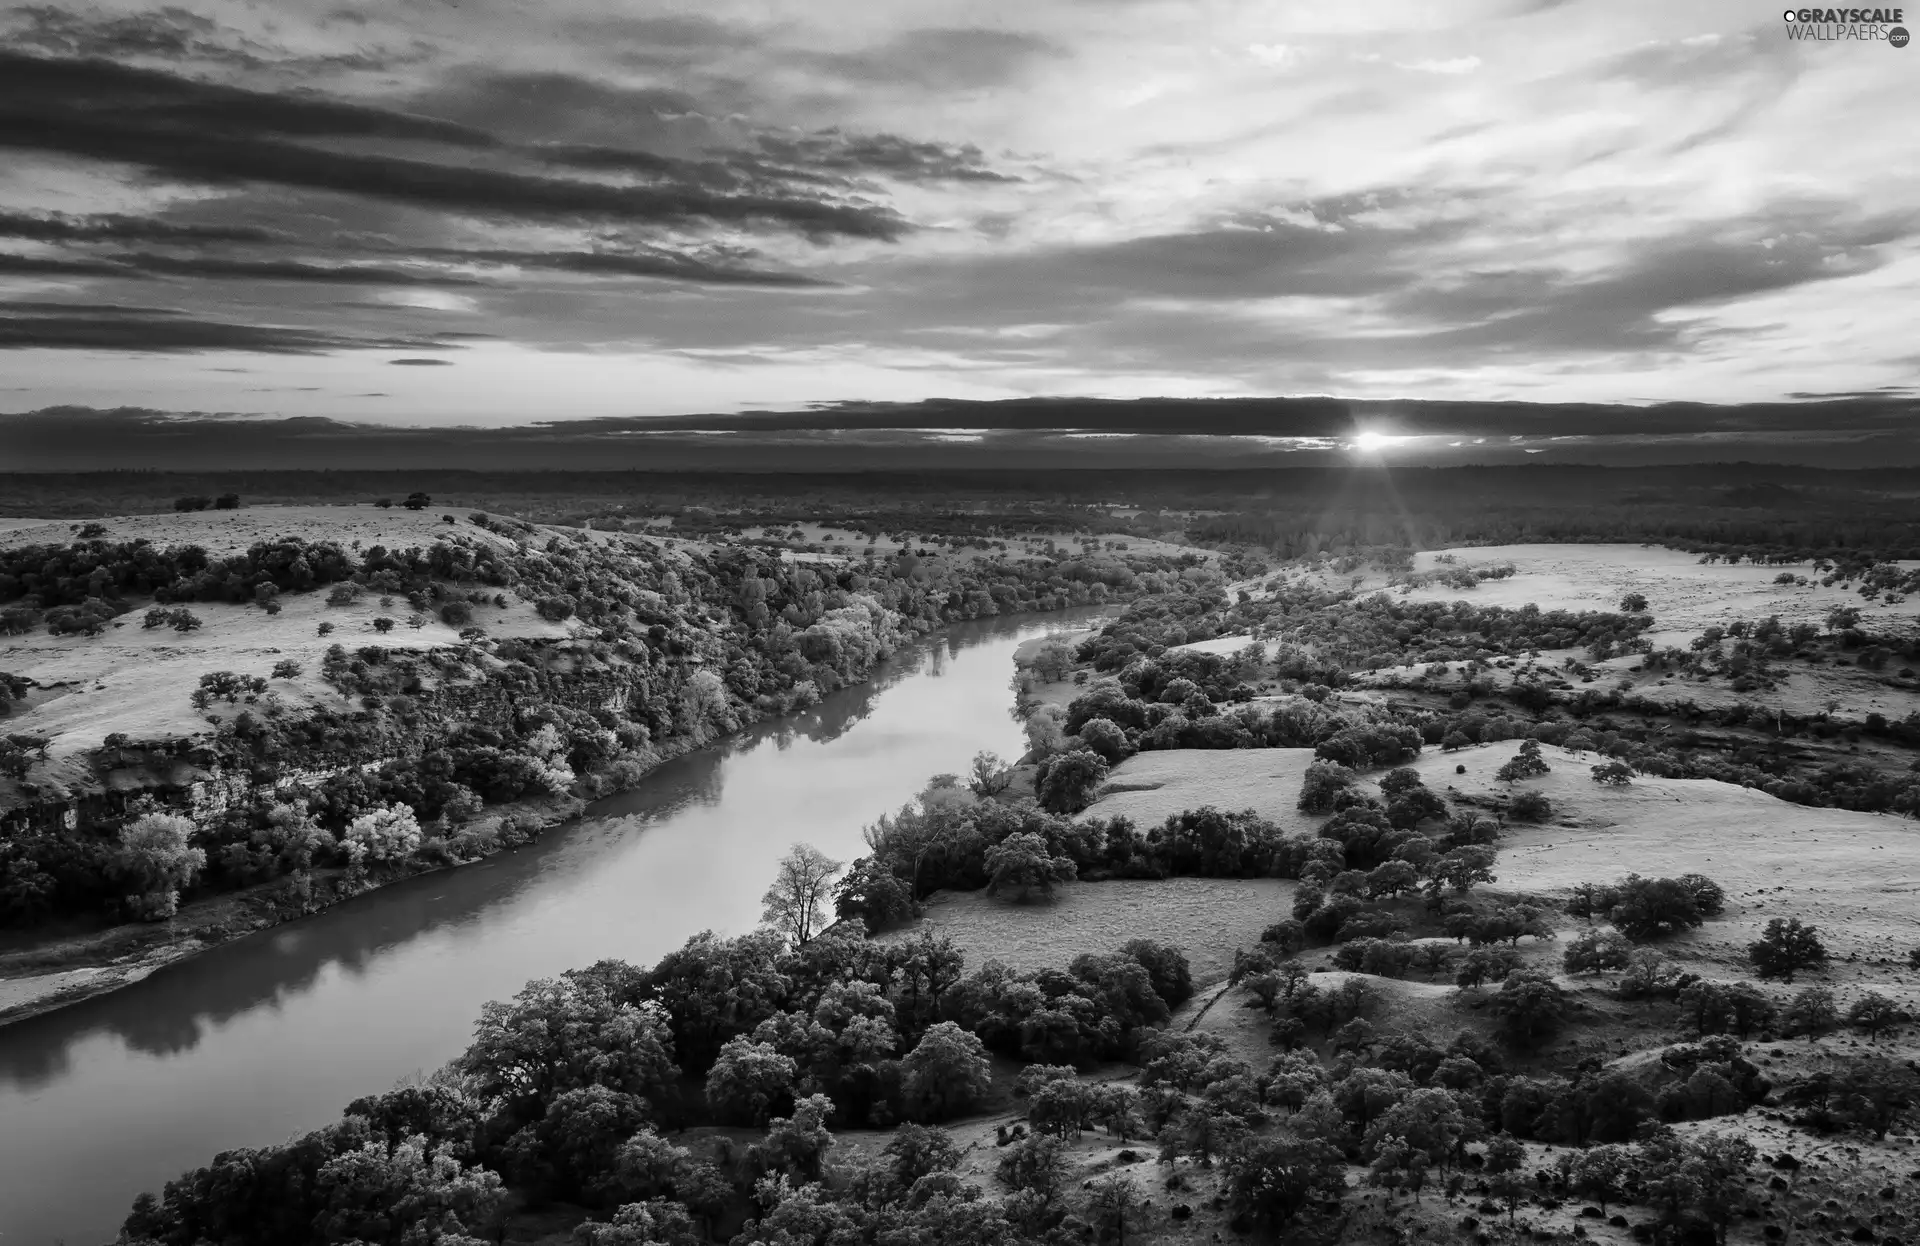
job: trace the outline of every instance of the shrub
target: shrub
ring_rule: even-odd
[[[302,668],[299,662],[289,659],[283,659],[274,665],[271,672],[271,678],[292,680],[299,677],[302,673]]]
[[[1516,795],[1509,806],[1508,811],[1510,817],[1517,821],[1540,823],[1548,821],[1552,816],[1552,806],[1548,797],[1538,791],[1526,791]]]
[[[464,601],[448,601],[440,608],[440,617],[444,623],[457,629],[466,626],[472,622],[473,614],[471,606]]]

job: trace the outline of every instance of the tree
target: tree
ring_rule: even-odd
[[[1598,1203],[1603,1216],[1609,1203],[1622,1200],[1633,1173],[1632,1153],[1620,1145],[1608,1144],[1563,1154],[1560,1163],[1573,1191]]]
[[[1285,1232],[1300,1216],[1327,1207],[1337,1206],[1346,1191],[1345,1159],[1337,1148],[1319,1139],[1256,1137],[1237,1147],[1227,1158],[1225,1180],[1228,1199],[1235,1215],[1242,1216],[1277,1235]]]
[[[1618,888],[1619,897],[1608,912],[1609,920],[1628,938],[1638,942],[1700,926],[1704,921],[1696,891],[1679,880],[1664,878],[1648,880],[1632,874]]]
[[[283,659],[275,664],[271,672],[271,678],[289,680],[298,678],[302,673],[302,668],[299,662],[289,659]]]
[[[1817,933],[1817,927],[1803,926],[1799,918],[1770,918],[1761,938],[1749,944],[1746,952],[1761,978],[1779,977],[1790,984],[1798,970],[1817,968],[1826,962],[1828,955]]]
[[[1570,943],[1563,954],[1563,967],[1568,974],[1590,973],[1627,968],[1632,954],[1632,947],[1629,941],[1614,931],[1588,930]]]
[[[1088,1201],[1087,1218],[1094,1228],[1097,1242],[1125,1246],[1125,1232],[1127,1215],[1140,1199],[1140,1188],[1133,1178],[1123,1173],[1112,1173],[1095,1181]]]
[[[376,1139],[332,1157],[320,1167],[311,1180],[321,1208],[312,1221],[317,1240],[329,1242],[469,1240],[468,1231],[489,1232],[501,1217],[507,1197],[498,1174],[479,1166],[465,1166],[444,1147],[434,1147],[424,1135],[415,1134],[394,1143]]]
[[[553,1099],[566,1091],[593,1084],[643,1097],[657,1094],[681,1075],[673,1060],[673,1035],[665,1008],[652,1001],[639,1005],[620,1002],[602,980],[577,975],[532,981],[509,1002],[491,1001],[483,1006],[473,1041],[453,1066],[472,1077],[475,1092],[512,1110],[523,1120],[540,1119]]]
[[[1870,1040],[1877,1040],[1881,1032],[1899,1023],[1904,1015],[1894,1001],[1878,992],[1868,991],[1855,1001],[1848,1011],[1847,1020],[1850,1025],[1865,1032]]]
[[[424,492],[417,491],[409,493],[402,504],[408,509],[417,512],[425,509],[431,505],[431,496]]]
[[[1851,1069],[1841,1084],[1841,1107],[1867,1127],[1877,1141],[1883,1140],[1887,1132],[1908,1111],[1920,1103],[1920,1076],[1909,1062],[1902,1064],[1883,1058],[1873,1058]]]
[[[189,845],[196,828],[189,818],[155,812],[142,815],[121,827],[110,869],[116,881],[125,891],[123,902],[129,914],[137,920],[155,921],[172,917],[177,912],[180,889],[189,888],[206,862],[205,850]]]
[[[832,880],[843,867],[843,863],[833,861],[811,845],[797,843],[781,860],[773,883],[763,897],[763,922],[789,938],[796,945],[805,945],[826,923],[826,914]]]
[[[908,883],[897,876],[887,864],[873,857],[864,857],[855,861],[835,887],[834,900],[836,918],[841,921],[859,920],[870,935],[910,919],[916,910]]]
[[[178,497],[173,504],[173,509],[180,512],[192,512],[204,510],[212,505],[213,500],[210,496],[200,495]]]
[[[1315,759],[1306,769],[1297,806],[1304,813],[1323,813],[1332,811],[1335,797],[1342,791],[1352,786],[1355,776],[1353,770],[1336,762]]]
[[[239,508],[241,503],[239,495],[231,492],[217,496],[214,502],[215,509],[230,510]]]
[[[796,1062],[770,1045],[739,1036],[723,1045],[719,1057],[709,1071],[704,1091],[709,1105],[724,1118],[753,1125],[762,1125],[771,1117],[773,1110],[792,1096],[797,1072]]]
[[[986,1095],[991,1085],[991,1068],[985,1048],[978,1036],[948,1020],[929,1027],[913,1050],[902,1059],[902,1091],[909,1114],[920,1120],[941,1120],[961,1112]]]
[[[662,1198],[622,1205],[609,1222],[585,1221],[575,1228],[573,1238],[575,1246],[694,1246],[703,1240],[686,1208],[679,1203]]]
[[[1515,756],[1501,766],[1496,773],[1496,779],[1509,783],[1549,773],[1551,768],[1543,759],[1538,741],[1529,739],[1524,742]]]
[[[1082,746],[1096,753],[1110,764],[1117,764],[1130,754],[1131,749],[1124,729],[1107,718],[1093,718],[1083,724],[1078,734]]]
[[[1838,1023],[1838,1013],[1832,989],[1822,986],[1812,986],[1799,991],[1789,1003],[1782,1018],[1788,1034],[1804,1034],[1810,1042],[1832,1031]]]
[[[1620,604],[1620,608],[1624,613],[1635,614],[1643,613],[1649,609],[1649,602],[1645,595],[1637,592],[1630,592],[1624,596]]]
[[[1509,974],[1491,1003],[1504,1037],[1516,1046],[1527,1048],[1536,1047],[1557,1033],[1564,1019],[1567,1007],[1565,993],[1551,978],[1533,972],[1515,972]]]
[[[1517,821],[1540,823],[1546,822],[1552,815],[1552,806],[1550,800],[1545,794],[1535,791],[1525,791],[1516,794],[1508,808],[1509,816]]]
[[[1097,753],[1085,748],[1057,754],[1045,760],[1036,777],[1036,792],[1040,805],[1050,812],[1061,814],[1078,812],[1091,803],[1100,784],[1106,779],[1109,769],[1107,761]]]
[[[1024,901],[1032,891],[1038,890],[1043,897],[1051,897],[1056,884],[1077,878],[1077,868],[1071,858],[1053,855],[1045,839],[1036,832],[1021,832],[1009,836],[986,852],[984,864],[989,876],[988,894],[996,896],[1011,890],[1016,901]]]
[[[395,620],[389,617],[381,616],[374,619],[372,624],[376,632],[383,634],[390,633],[395,625]]]
[[[1630,785],[1634,771],[1624,762],[1614,760],[1591,768],[1592,779],[1595,783],[1612,787],[1622,787]]]
[[[1012,781],[1012,768],[1006,765],[998,755],[990,751],[983,750],[973,755],[968,780],[968,787],[975,795],[984,798],[993,796],[1005,791]]]
[[[355,862],[363,859],[380,862],[402,859],[412,854],[420,845],[422,832],[413,810],[405,804],[393,804],[373,810],[354,819],[341,835],[341,842]]]
[[[1176,1008],[1194,994],[1189,958],[1178,947],[1143,938],[1129,940],[1118,949],[1120,955],[1132,959],[1146,971],[1154,991],[1170,1009]]]

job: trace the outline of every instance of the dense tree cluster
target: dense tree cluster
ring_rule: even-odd
[[[872,1227],[876,1220],[905,1241],[990,1246],[1066,1214],[1046,1148],[1015,1150],[1006,1165],[1015,1194],[1002,1203],[943,1178],[959,1157],[947,1135],[922,1123],[900,1125],[876,1166],[827,1180],[837,1126],[939,1121],[970,1110],[992,1093],[988,1050],[1000,1050],[1054,1071],[1022,1082],[1037,1087],[1073,1075],[1064,1065],[1134,1053],[1143,1029],[1165,1021],[1187,977],[1182,957],[1146,942],[1107,956],[1082,955],[1067,969],[1019,976],[992,961],[969,975],[951,943],[929,937],[886,946],[828,936],[799,944],[766,931],[731,941],[702,934],[646,971],[614,960],[530,984],[512,1000],[486,1005],[467,1052],[425,1084],[354,1101],[341,1122],[282,1145],[228,1152],[137,1203],[124,1229],[129,1243],[193,1246],[203,1240],[276,1246],[363,1240],[459,1242],[493,1238],[515,1207],[566,1202],[593,1213],[579,1240],[612,1243],[695,1240],[730,1208],[749,1206],[756,1217],[738,1240],[769,1243],[821,1217]],[[699,1154],[669,1139],[674,1128],[714,1119],[761,1125],[765,1137],[746,1147]],[[1100,1109],[1124,1129],[1138,1115],[1129,1093]],[[1053,1129],[1046,1106],[1036,1102],[1035,1128]],[[1072,1098],[1057,1090],[1038,1097],[1062,1107]]]

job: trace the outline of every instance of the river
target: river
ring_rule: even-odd
[[[1009,710],[1013,652],[1022,639],[1091,619],[1097,609],[963,624],[896,654],[868,684],[829,695],[815,709],[760,726],[662,766],[633,791],[605,799],[531,846],[458,869],[417,877],[161,970],[140,984],[0,1030],[0,1246],[87,1245],[111,1241],[134,1198],[229,1148],[275,1143],[335,1120],[347,1102],[443,1064],[464,1048],[483,1002],[508,997],[528,981],[611,956],[646,964],[703,929],[736,934],[754,926],[777,859],[800,840],[845,861],[863,852],[862,826],[905,803],[935,772],[962,772],[980,748],[1013,757],[1025,746]]]

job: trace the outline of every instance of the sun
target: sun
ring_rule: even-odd
[[[1403,442],[1406,438],[1373,431],[1362,431],[1355,434],[1352,440],[1353,447],[1361,453],[1375,454]]]

